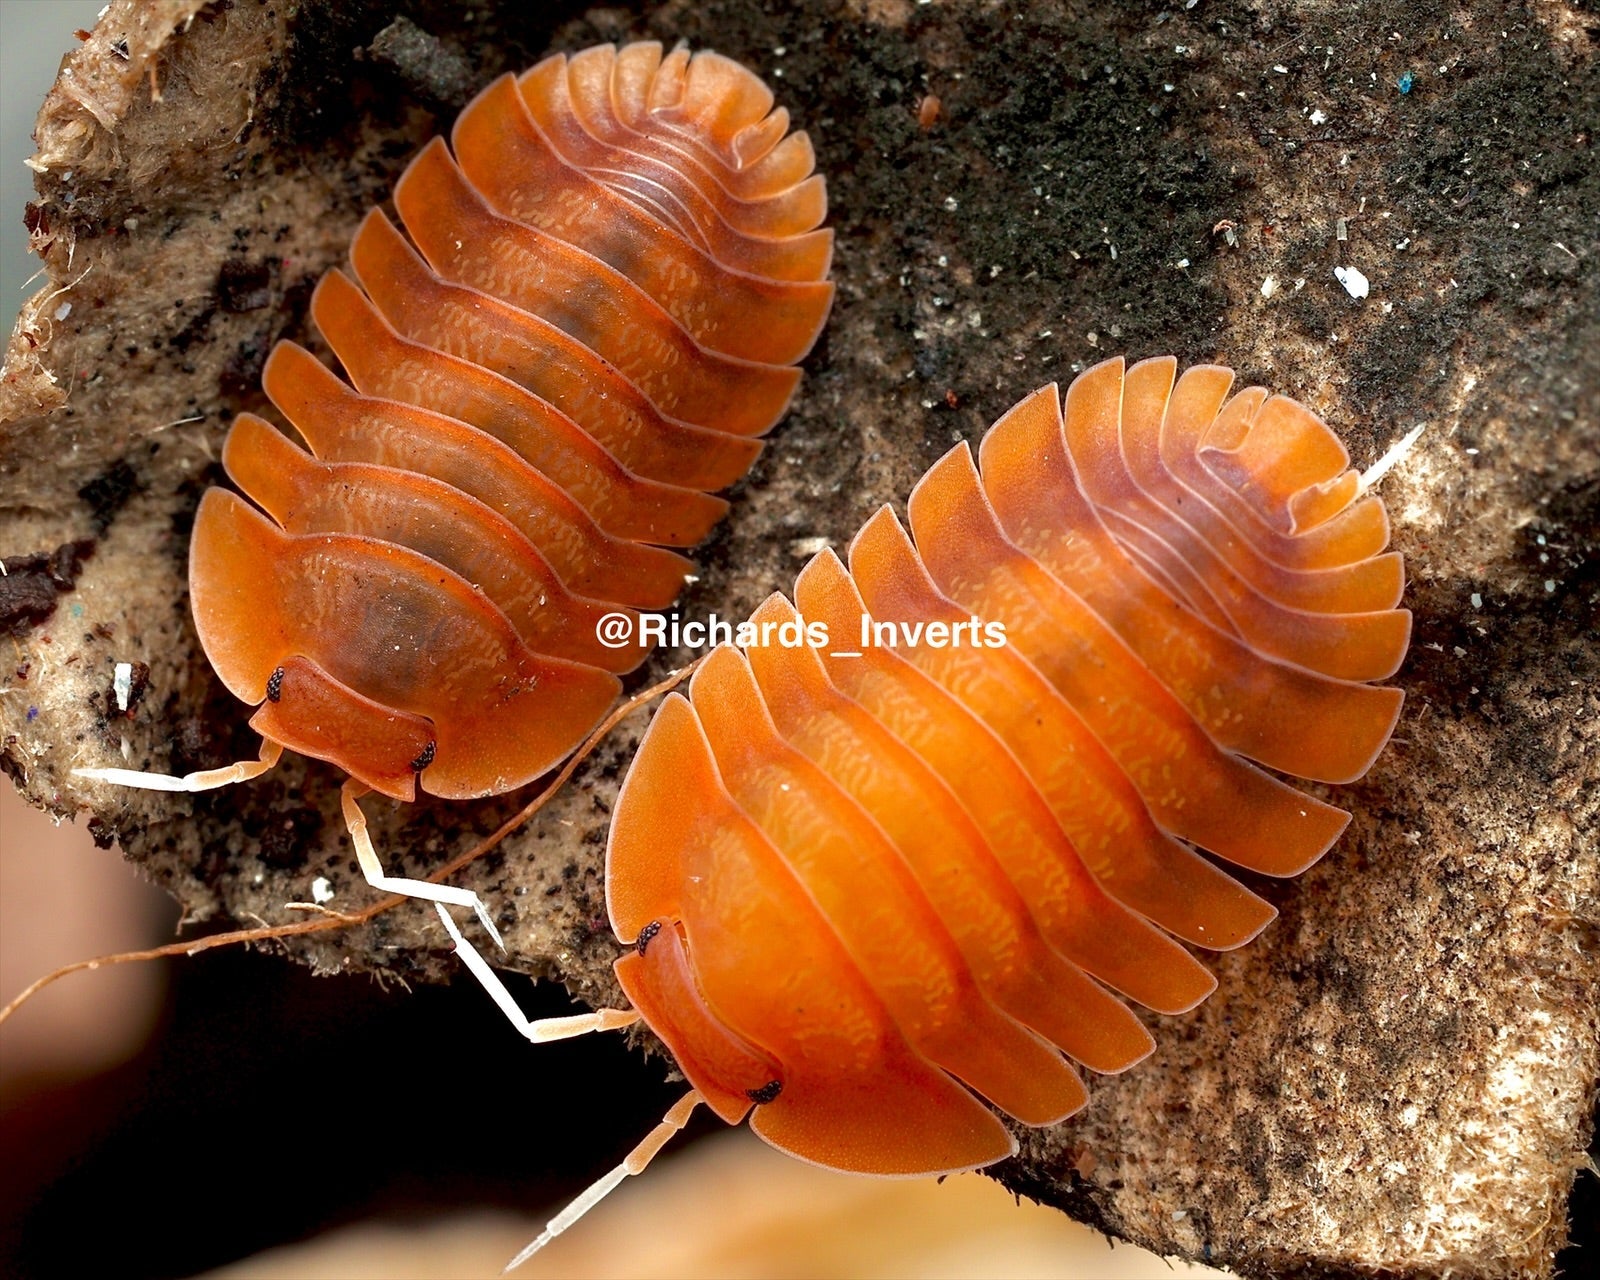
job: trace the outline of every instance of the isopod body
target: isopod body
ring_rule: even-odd
[[[223,452],[227,471],[249,500],[219,488],[204,495],[191,543],[190,584],[199,639],[223,683],[248,705],[266,742],[334,762],[362,786],[408,801],[417,787],[445,798],[490,795],[522,785],[567,756],[605,712],[645,647],[606,648],[595,635],[605,613],[665,607],[677,596],[690,563],[677,551],[700,542],[728,505],[711,494],[743,476],[787,404],[832,300],[825,192],[810,146],[756,75],[723,57],[642,43],[552,56],[521,76],[495,80],[460,115],[448,145],[436,138],[412,161],[393,194],[405,235],[378,209],[368,215],[351,243],[350,273],[330,271],[314,293],[311,315],[350,379],[343,381],[300,346],[280,343],[265,366],[264,389],[310,450],[253,414],[240,415]]]
[[[1016,1150],[1010,1134],[979,1096],[1026,1124],[1052,1123],[1080,1107],[1087,1094],[1068,1058],[1102,1073],[1130,1067],[1153,1042],[1119,995],[1166,1014],[1191,1009],[1215,984],[1179,941],[1217,950],[1239,946],[1264,928],[1274,910],[1197,850],[1275,877],[1299,873],[1332,846],[1349,815],[1282,782],[1267,769],[1337,784],[1361,777],[1393,731],[1402,693],[1372,684],[1397,670],[1410,636],[1400,565],[1379,500],[1362,494],[1342,443],[1302,405],[1253,387],[1230,395],[1230,371],[1161,359],[1095,366],[1067,389],[1042,388],[999,419],[974,455],[962,444],[936,463],[910,495],[908,532],[886,507],[858,533],[846,563],[824,551],[800,573],[792,602],[774,595],[751,621],[825,623],[828,649],[755,643],[717,648],[658,712],[623,783],[608,847],[608,905],[618,938],[635,946],[616,963],[621,984],[703,1099],[730,1123],[744,1118],[772,1145],[821,1165],[874,1174],[937,1174],[988,1164]]]

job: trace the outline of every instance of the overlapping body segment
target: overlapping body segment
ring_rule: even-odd
[[[825,551],[801,572],[793,602],[773,596],[752,617],[769,643],[714,651],[645,737],[617,804],[607,865],[611,917],[624,941],[674,929],[675,992],[652,987],[646,1011],[704,1097],[732,1097],[715,1039],[760,1047],[774,1084],[748,1096],[758,1133],[797,1156],[858,1171],[940,1173],[971,1165],[969,1114],[927,1115],[923,1093],[899,1084],[906,1051],[1028,1123],[1045,1123],[1072,1095],[1043,1049],[1105,1072],[1125,1069],[1149,1050],[1149,1035],[1113,991],[1160,1012],[1181,1013],[1207,996],[1214,981],[1170,935],[1215,950],[1241,945],[1269,922],[1273,911],[1199,851],[1272,875],[1296,874],[1328,849],[1349,817],[1268,772],[1339,782],[1361,776],[1393,730],[1401,694],[1365,683],[1397,669],[1409,635],[1409,613],[1397,609],[1399,557],[1389,556],[1339,440],[1300,406],[1247,389],[1226,400],[1231,374],[1158,359],[1126,369],[1115,360],[1084,373],[1061,401],[1054,386],[1031,395],[989,430],[976,457],[962,444],[932,468],[909,501],[910,533],[886,507],[857,536],[846,565]],[[898,1035],[892,1055],[880,1021],[832,1065],[803,1049],[832,1008],[789,989],[795,972],[872,995]],[[879,1164],[864,1163],[848,1136],[903,1105],[903,1122]],[[819,622],[831,639],[824,649],[773,647],[772,635],[800,636]],[[802,900],[808,924],[790,936],[776,920]],[[1193,442],[1182,465],[1170,458],[1177,439]],[[881,1093],[861,1088],[870,1073],[882,1072]]]
[[[329,759],[372,788],[409,800],[418,786],[440,795],[491,794],[523,785],[567,755],[597,723],[647,649],[634,641],[612,650],[595,639],[603,615],[667,607],[692,564],[675,549],[696,546],[728,509],[713,493],[743,477],[788,403],[832,299],[824,181],[811,175],[809,142],[786,147],[787,120],[758,79],[724,58],[649,47],[553,56],[519,79],[508,74],[477,97],[456,126],[456,152],[436,138],[410,164],[394,193],[401,226],[374,209],[353,238],[349,273],[330,271],[313,295],[313,318],[347,371],[348,385],[301,347],[282,343],[267,362],[266,394],[310,448],[307,454],[259,417],[242,417],[224,455],[232,479],[277,522],[276,528],[238,500],[209,501],[192,543],[191,588],[207,654],[230,689],[269,707],[257,717],[271,741]],[[406,625],[381,628],[383,649],[362,650],[370,626],[288,627],[306,616],[341,621],[346,606],[384,614],[360,592],[379,580],[392,598],[406,597]],[[258,635],[251,603],[264,594],[281,625]],[[362,717],[391,727],[394,749],[356,722]],[[485,733],[513,706],[523,728]],[[452,625],[446,599],[476,626]],[[453,695],[422,699],[429,679]]]

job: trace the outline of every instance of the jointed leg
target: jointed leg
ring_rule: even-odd
[[[631,1010],[603,1009],[587,1014],[531,1020],[520,1010],[510,992],[472,944],[467,941],[445,909],[436,903],[436,909],[462,960],[520,1034],[534,1043],[548,1043],[589,1033],[622,1029],[638,1021],[640,1014]]]
[[[341,796],[343,814],[361,870],[368,883],[381,891],[444,904],[470,907],[500,949],[504,950],[504,943],[481,898],[471,890],[406,878],[395,878],[385,875],[370,838],[365,817],[356,800],[369,789],[351,778],[344,785]]]

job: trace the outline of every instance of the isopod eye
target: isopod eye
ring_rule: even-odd
[[[751,1103],[771,1102],[781,1092],[780,1063],[769,1054],[729,1027],[707,1001],[699,985],[683,928],[675,921],[655,920],[641,929],[634,949],[616,961],[615,971],[631,1003],[668,1046],[681,1069],[708,1104],[722,1119],[735,1124],[749,1112]]]
[[[260,418],[240,416],[223,462],[249,503],[219,491],[203,502],[191,547],[190,586],[200,641],[224,684],[244,701],[274,709],[287,690],[274,670],[287,654],[303,654],[356,701],[333,726],[295,692],[271,722],[274,742],[332,761],[374,788],[409,799],[419,785],[446,799],[498,794],[533,780],[576,749],[648,651],[638,643],[612,651],[594,638],[600,616],[617,609],[664,608],[678,595],[693,564],[676,550],[700,543],[729,505],[711,493],[741,479],[790,401],[833,298],[825,190],[808,139],[793,134],[759,78],[723,58],[673,56],[666,115],[618,116],[618,102],[652,102],[659,48],[631,55],[619,94],[609,83],[621,57],[609,44],[571,61],[555,54],[522,77],[504,76],[466,108],[448,144],[436,138],[412,162],[393,193],[402,228],[374,209],[351,242],[352,277],[330,271],[311,302],[314,321],[345,367],[349,385],[304,349],[281,343],[263,368],[263,389],[310,447],[306,452]],[[370,731],[396,720],[410,717],[404,735]],[[730,152],[727,132],[749,139]]]
[[[334,762],[367,786],[399,799],[414,799],[416,774],[433,761],[436,749],[434,727],[426,718],[386,707],[357,693],[306,656],[294,655],[284,659],[267,680],[267,699],[258,708],[250,723],[263,736],[288,748]]]
[[[828,1167],[889,1175],[948,1172],[992,1162],[1017,1148],[972,1093],[1029,1125],[1051,1124],[1087,1098],[1055,1050],[1105,1074],[1127,1069],[1154,1046],[1149,1033],[1104,985],[1161,1013],[1185,1013],[1216,986],[1209,973],[1156,926],[1213,951],[1242,945],[1273,917],[1273,909],[1184,842],[1266,875],[1295,875],[1328,848],[1350,816],[1267,771],[1338,783],[1360,777],[1392,732],[1402,694],[1369,685],[1397,668],[1409,633],[1397,555],[1381,556],[1386,526],[1334,436],[1304,409],[1244,392],[1224,404],[1232,374],[1210,367],[1177,379],[1174,359],[1098,365],[1071,384],[1064,413],[1053,385],[1026,398],[985,434],[977,463],[964,443],[931,468],[906,503],[915,544],[887,506],[855,538],[848,567],[822,554],[800,575],[793,604],[775,594],[755,610],[739,644],[717,647],[657,713],[622,786],[608,849],[608,906],[623,937],[653,918],[670,922],[648,953],[618,962],[618,979],[698,1089],[742,1087],[754,1130],[774,1146]],[[772,631],[805,623],[862,640],[848,663],[773,644]],[[722,1028],[782,1064],[782,1081],[737,1075],[755,1065],[730,1056]]]

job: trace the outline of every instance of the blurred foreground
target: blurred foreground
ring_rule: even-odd
[[[40,995],[0,1031],[0,1273],[26,1280],[60,1275],[179,1276],[263,1249],[206,1275],[242,1279],[405,1277],[410,1280],[493,1277],[574,1191],[630,1145],[683,1086],[660,1086],[661,1066],[596,1037],[597,1068],[560,1045],[535,1050],[512,1037],[475,988],[386,993],[368,981],[317,978],[265,955],[220,954],[75,974]],[[702,1139],[663,1157],[517,1274],[524,1277],[1090,1277],[1118,1280],[1219,1276],[1120,1246],[975,1174],[935,1181],[859,1179],[808,1166],[769,1149],[750,1133],[701,1124]],[[94,849],[83,827],[56,826],[0,784],[0,1001],[56,965],[115,950],[170,941],[176,910],[109,851]],[[353,1130],[322,1103],[353,1097],[372,1130]],[[97,1245],[74,1234],[109,1219],[140,1223]],[[537,1212],[510,1212],[518,1204],[548,1204]]]
[[[936,1182],[848,1177],[788,1159],[743,1129],[710,1138],[632,1181],[516,1273],[522,1279],[606,1277],[770,1278],[987,1277],[1116,1280],[1203,1280],[1228,1273],[1167,1262],[1132,1246],[1117,1246],[1051,1209],[1018,1201],[998,1184],[973,1173]],[[365,1223],[301,1245],[278,1249],[211,1273],[210,1280],[360,1280],[400,1276],[458,1280],[492,1276],[543,1227],[544,1217],[465,1213],[419,1229]]]

